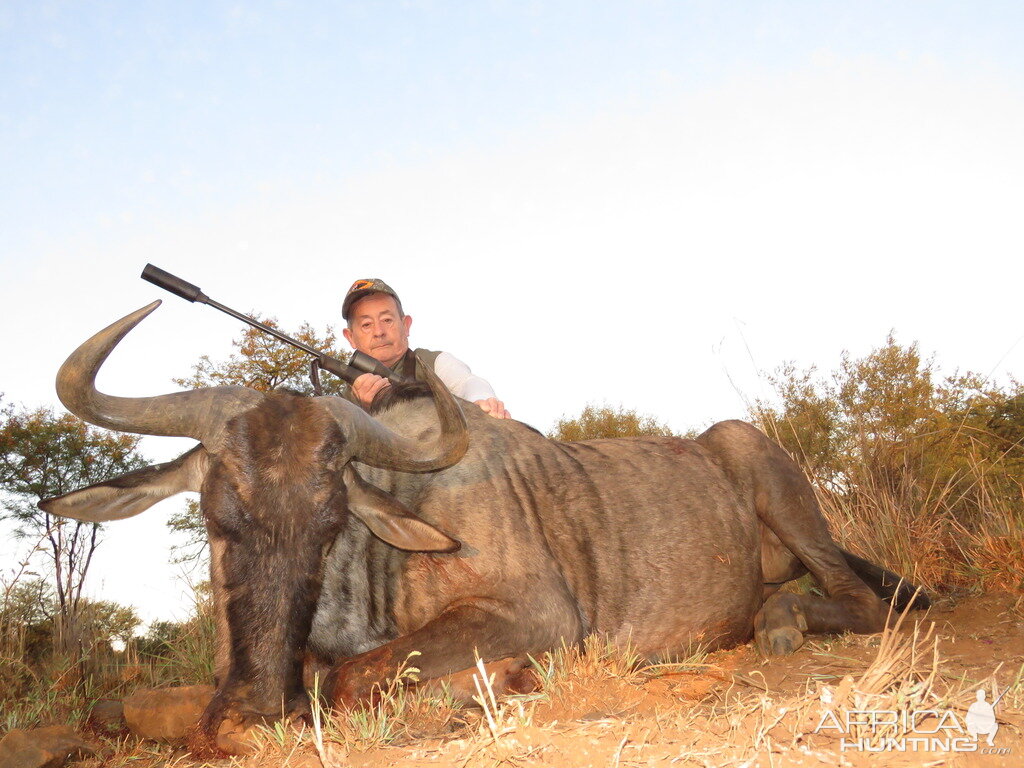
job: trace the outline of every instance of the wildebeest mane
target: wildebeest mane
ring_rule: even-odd
[[[421,398],[431,398],[431,390],[425,382],[415,381],[396,384],[386,387],[377,393],[369,408],[370,414],[376,414],[389,409],[400,403]]]

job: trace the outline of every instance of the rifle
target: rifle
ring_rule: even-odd
[[[318,369],[326,370],[351,384],[364,373],[370,373],[387,378],[394,383],[403,383],[404,379],[372,357],[357,350],[353,352],[348,363],[320,352],[280,331],[207,297],[199,287],[169,273],[151,264],[147,264],[141,275],[143,279],[191,302],[206,304],[313,356],[310,375],[316,394],[321,394]]]

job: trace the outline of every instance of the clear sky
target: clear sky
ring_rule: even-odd
[[[102,388],[121,395],[168,392],[200,354],[225,355],[240,326],[208,308],[189,305],[137,279],[147,260],[190,280],[227,305],[276,315],[288,328],[339,322],[342,293],[358,277],[381,276],[397,289],[413,319],[413,344],[449,350],[491,381],[516,416],[544,430],[589,402],[635,407],[681,430],[744,415],[750,399],[767,394],[765,375],[785,361],[831,370],[844,349],[862,356],[890,332],[934,355],[945,370],[972,370],[1001,381],[1024,370],[1020,296],[1024,194],[1024,4],[917,2],[259,2],[6,2],[0,5],[0,298],[5,310],[0,388],[7,402],[56,405],[52,377],[63,358],[91,332],[160,295],[167,303],[124,342],[99,379]],[[138,605],[148,615],[182,615],[162,523],[179,499],[109,528],[93,577],[94,594]],[[188,441],[146,440],[147,456],[165,461],[188,447]]]

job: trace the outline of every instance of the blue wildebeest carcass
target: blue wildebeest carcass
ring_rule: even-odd
[[[211,733],[225,717],[273,717],[307,710],[301,670],[307,652],[332,666],[325,692],[335,702],[354,703],[395,674],[414,650],[421,678],[435,678],[473,666],[475,655],[492,660],[540,652],[600,632],[649,656],[670,655],[698,643],[713,648],[755,640],[766,653],[794,651],[806,632],[877,632],[887,613],[879,594],[905,605],[913,594],[894,574],[844,552],[833,543],[806,478],[783,450],[746,422],[723,421],[694,440],[662,437],[559,443],[518,422],[492,419],[474,406],[463,409],[437,380],[386,389],[369,414],[341,399],[218,387],[145,398],[116,398],[96,391],[95,374],[117,342],[157,306],[157,301],[100,331],[72,354],[58,375],[58,394],[70,411],[101,427],[142,434],[190,436],[202,444],[172,462],[147,468],[41,503],[52,513],[93,521],[122,519],[182,490],[198,491],[211,545],[211,575],[218,621],[217,692],[202,721]],[[779,592],[782,583],[811,571],[827,597]]]

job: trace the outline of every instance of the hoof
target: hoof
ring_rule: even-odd
[[[215,740],[215,745],[221,753],[232,756],[242,756],[252,754],[256,751],[257,746],[253,738],[256,726],[237,723],[225,720],[219,728]]]
[[[234,699],[222,696],[215,696],[208,706],[201,719],[189,732],[186,742],[194,757],[205,759],[221,759],[228,756],[241,756],[253,754],[258,749],[260,731],[282,719],[280,715],[268,714],[251,709]],[[308,696],[304,692],[291,698],[283,723],[293,728],[300,723],[309,723],[311,719],[311,706]]]
[[[798,596],[787,593],[776,593],[767,602],[755,618],[755,641],[760,652],[766,656],[791,654],[803,644],[803,633],[808,631],[808,624]]]
[[[760,651],[765,655],[787,655],[796,651],[803,643],[803,634],[795,627],[787,626],[773,629],[758,635],[757,642]]]
[[[506,689],[509,693],[522,695],[532,693],[540,690],[541,684],[539,679],[528,660],[521,660],[521,665],[517,668],[510,668],[508,677],[506,681]]]
[[[485,670],[492,679],[491,688],[496,696],[511,694],[524,694],[531,693],[539,689],[539,682],[528,659],[524,658],[509,657],[498,661],[485,663]],[[480,704],[475,698],[479,695],[473,678],[479,674],[476,666],[421,684],[429,689],[441,690],[444,687],[457,705],[476,708]]]

